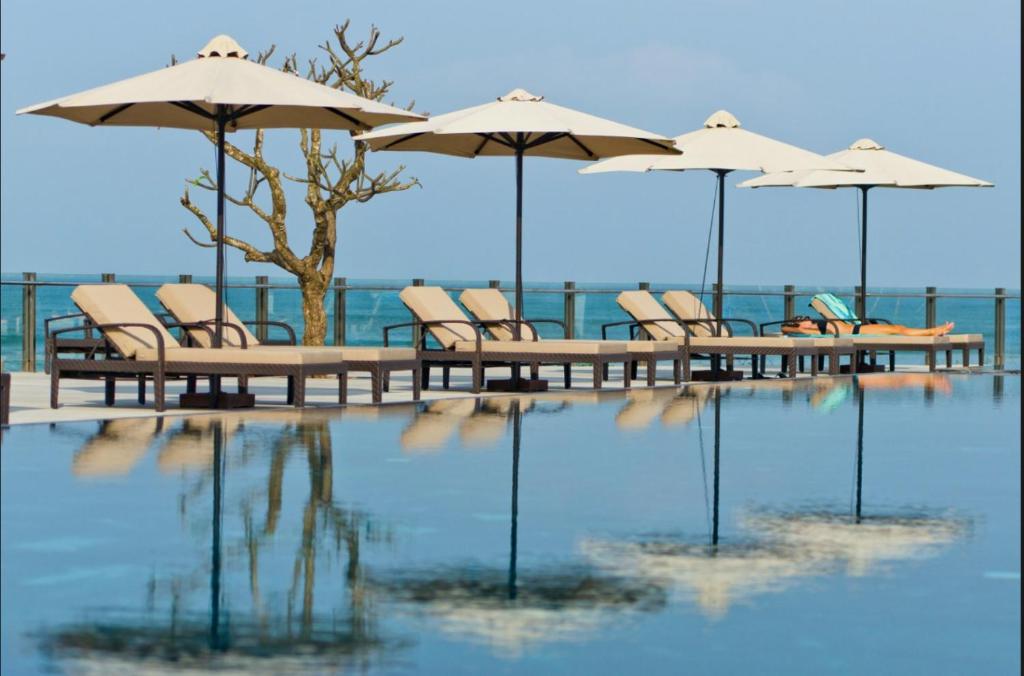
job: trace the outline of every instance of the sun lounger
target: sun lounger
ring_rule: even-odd
[[[459,299],[475,318],[482,322],[487,331],[495,340],[510,341],[514,340],[513,327],[513,309],[499,289],[464,289]],[[672,361],[674,384],[680,384],[683,370],[689,378],[688,355],[683,347],[673,344],[647,340],[630,340],[626,341],[609,341],[630,354],[634,370],[630,377],[636,378],[635,369],[638,362],[645,365],[647,386],[654,386],[656,379],[657,361]],[[521,337],[525,340],[544,340],[538,335],[535,325],[543,323],[551,323],[561,327],[563,335],[561,342],[573,343],[586,341],[565,340],[566,327],[561,321],[552,319],[528,319],[521,322]]]
[[[709,338],[717,336],[720,331],[722,336],[735,337],[734,325],[742,325],[750,328],[753,340],[763,338],[755,324],[750,320],[739,318],[717,318],[695,294],[684,290],[669,290],[662,295],[662,300],[669,311],[699,338]],[[834,361],[837,369],[840,355],[849,355],[852,363],[855,357],[856,345],[846,337],[825,334],[812,339],[816,348],[827,348],[833,344],[836,348],[836,357]],[[760,367],[756,366],[757,359],[755,359],[755,371],[763,374],[765,358],[773,352],[759,352]],[[815,359],[818,369],[822,369],[822,359],[827,355],[823,352]],[[790,363],[788,356],[783,356],[783,370],[787,370]],[[802,371],[803,354],[797,357],[798,368]],[[795,336],[785,336],[790,339],[805,340],[809,337]],[[830,373],[838,372],[831,369],[832,360],[830,360]]]
[[[647,290],[621,292],[616,301],[632,318],[632,323],[653,339],[685,346],[689,352],[723,356],[751,355],[755,377],[759,372],[757,357],[770,355],[783,356],[787,374],[791,377],[796,376],[797,358],[812,355],[812,374],[817,376],[819,365],[818,356],[829,357],[829,373],[838,373],[840,357],[847,354],[853,359],[854,349],[852,341],[834,338],[802,338],[746,336],[735,336],[726,324],[737,320],[716,320],[707,313],[703,318],[679,319],[671,315]],[[724,334],[728,329],[729,335],[715,335],[718,331]],[[681,311],[689,313],[685,308],[680,307]]]
[[[462,366],[470,368],[472,375],[471,388],[474,393],[479,392],[483,384],[485,369],[494,366],[558,364],[565,366],[565,388],[571,387],[571,373],[568,367],[575,363],[587,363],[593,366],[593,384],[595,388],[601,388],[603,371],[606,364],[618,362],[624,364],[624,387],[630,387],[630,355],[623,347],[597,341],[539,341],[534,333],[533,339],[516,341],[498,341],[485,338],[480,331],[485,322],[471,321],[446,292],[441,287],[411,286],[402,290],[399,297],[414,316],[414,321],[384,327],[384,345],[388,346],[391,332],[399,328],[413,328],[419,331],[419,355],[422,361],[422,379],[424,388],[428,386],[430,365],[447,367]],[[428,333],[439,344],[439,348],[427,348]]]
[[[922,351],[927,354],[931,371],[935,368],[935,353],[944,351],[948,369],[953,365],[953,351],[961,350],[963,367],[970,368],[970,350],[978,350],[978,366],[984,366],[984,338],[982,334],[950,334],[940,337],[873,336],[858,334],[851,336],[859,348],[872,353],[877,351],[888,352],[890,371],[895,369],[895,351]],[[864,323],[893,324],[890,320],[882,318],[866,318],[862,320],[838,297],[830,293],[824,293],[813,296],[810,306],[825,319],[837,320],[856,325]],[[890,340],[894,338],[913,338],[916,340]]]
[[[268,321],[261,322],[253,321],[243,322],[225,305],[223,318],[227,326],[224,332],[224,345],[232,347],[240,347],[266,352],[278,351],[325,352],[345,360],[348,372],[368,372],[371,377],[372,402],[381,403],[383,391],[387,391],[391,373],[395,371],[412,371],[413,400],[419,401],[419,374],[420,364],[414,348],[353,347],[345,346],[297,346],[294,329],[282,322]],[[156,293],[157,299],[178,322],[211,326],[216,307],[216,297],[212,289],[200,284],[164,284]],[[262,343],[247,327],[260,324],[282,327],[289,337],[284,345]],[[189,333],[194,344],[204,347],[211,345],[209,332],[192,328]]]
[[[51,407],[58,408],[59,383],[62,378],[100,379],[106,381],[105,404],[114,405],[114,381],[119,377],[130,377],[140,382],[140,400],[144,402],[142,386],[147,378],[153,381],[155,407],[158,412],[165,409],[165,381],[168,377],[187,376],[205,377],[218,376],[239,377],[241,390],[249,376],[286,376],[291,383],[292,402],[297,407],[304,406],[305,378],[314,375],[336,375],[339,379],[339,401],[346,399],[347,378],[346,363],[334,353],[287,350],[272,352],[228,347],[218,349],[181,346],[158,319],[125,284],[79,285],[71,294],[72,301],[90,321],[93,330],[101,332],[104,339],[102,347],[82,358],[65,358],[51,350]],[[52,330],[47,337],[47,341],[58,341],[63,334],[84,331],[85,326]],[[190,330],[210,330],[207,326],[184,324],[171,326]]]

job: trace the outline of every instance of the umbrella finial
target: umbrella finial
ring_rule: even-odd
[[[739,120],[726,110],[719,110],[712,114],[704,123],[704,128],[738,128],[741,126]]]
[[[234,39],[227,35],[221,34],[211,39],[197,54],[197,58],[220,57],[231,57],[243,59],[247,58],[248,54]]]
[[[849,146],[849,150],[884,150],[884,146],[869,138],[861,138]]]
[[[538,102],[543,100],[544,96],[536,96],[525,90],[520,88],[517,88],[512,90],[505,95],[498,98],[497,100],[503,102],[513,101],[526,102]]]

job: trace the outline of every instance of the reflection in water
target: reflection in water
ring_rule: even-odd
[[[741,516],[740,525],[749,535],[746,541],[723,544],[719,542],[719,515],[721,464],[721,406],[723,387],[703,388],[713,390],[714,412],[714,442],[710,545],[704,545],[677,538],[613,541],[585,537],[580,544],[580,551],[602,569],[617,575],[648,580],[671,589],[684,599],[696,603],[705,614],[716,619],[725,615],[732,603],[759,594],[782,591],[801,578],[834,573],[842,565],[850,576],[866,576],[878,562],[923,558],[934,554],[941,545],[950,544],[969,531],[970,522],[957,516],[901,513],[862,516],[864,433],[864,390],[922,388],[929,392],[952,392],[952,384],[945,376],[933,374],[901,374],[895,378],[883,375],[842,380],[828,380],[808,386],[810,406],[831,413],[855,391],[859,392],[856,437],[856,499],[852,514],[822,510],[781,513],[759,510]],[[645,426],[654,416],[645,408],[642,415],[631,412],[628,405],[619,411],[618,421],[628,427],[641,419]]]
[[[518,512],[519,470],[523,414],[555,413],[572,404],[572,398],[504,397],[479,400],[473,408],[430,404],[402,434],[403,448],[412,442],[434,442],[451,434],[460,420],[463,436],[475,437],[484,429],[483,440],[491,441],[494,429],[504,430],[511,423],[512,441],[509,562],[507,570],[473,564],[399,572],[377,579],[374,586],[392,600],[424,613],[446,633],[486,644],[505,656],[519,656],[527,646],[553,642],[580,640],[622,613],[652,611],[664,607],[664,593],[658,586],[642,580],[601,574],[589,566],[536,567],[522,572],[518,564]],[[428,430],[420,437],[409,432],[424,428]],[[451,430],[444,435],[435,434],[438,429]]]
[[[155,574],[148,591],[147,611],[103,608],[86,613],[89,619],[53,629],[41,637],[41,650],[75,671],[102,673],[218,668],[250,673],[272,673],[332,670],[370,664],[370,660],[405,644],[378,631],[375,607],[367,597],[360,561],[360,544],[389,539],[365,514],[345,509],[332,500],[333,450],[327,415],[292,416],[285,425],[259,415],[247,419],[237,416],[190,417],[164,435],[153,433],[154,419],[128,419],[105,425],[76,455],[72,471],[82,475],[81,466],[92,468],[89,474],[123,472],[126,463],[99,459],[118,450],[137,461],[149,446],[159,445],[158,466],[164,472],[181,472],[184,480],[193,482],[182,494],[182,503],[191,503],[190,510],[209,519],[209,557],[194,572]],[[272,589],[279,580],[259,573],[260,550],[272,545],[282,511],[281,499],[285,465],[292,455],[305,456],[309,479],[307,501],[301,512],[299,544],[283,609],[266,602],[260,583],[269,581]],[[269,447],[270,459],[265,486],[242,491],[232,514],[243,516],[242,542],[225,541],[225,484],[231,480],[228,464],[228,440],[253,426],[257,432],[265,422],[274,422],[270,438],[257,434],[258,447]],[[345,605],[317,611],[313,601],[331,598],[315,594],[318,559],[331,565],[344,556]],[[242,554],[249,576],[249,600],[229,598],[225,580]],[[253,522],[253,500],[266,499],[266,514],[262,527]],[[198,611],[192,598],[206,586],[208,595],[207,612]],[[245,439],[234,460],[247,463]],[[202,585],[203,571],[208,571],[207,585]]]
[[[876,391],[891,389],[951,393],[954,380],[935,374],[883,374],[835,379],[768,381],[749,388],[732,385],[612,392],[437,400],[425,405],[192,417],[165,424],[148,417],[107,422],[80,446],[70,467],[75,477],[123,476],[152,449],[160,472],[182,482],[178,507],[184,532],[203,539],[199,559],[154,571],[143,608],[123,607],[88,609],[78,621],[53,628],[40,637],[43,650],[70,671],[135,673],[214,668],[250,673],[317,672],[369,668],[411,644],[384,629],[393,610],[422,619],[425,630],[488,646],[502,656],[517,656],[536,646],[593,640],[625,619],[662,612],[671,600],[691,605],[708,618],[722,618],[733,606],[763,594],[780,593],[812,577],[842,574],[862,576],[877,572],[882,565],[931,556],[968,533],[972,523],[951,513],[870,508],[870,455],[865,450],[865,402]],[[705,435],[712,445],[706,537],[625,535],[620,538],[588,534],[603,524],[586,524],[571,536],[572,558],[542,564],[547,551],[520,551],[519,518],[519,461],[547,456],[541,440],[532,449],[524,437],[524,421],[611,399],[620,399],[614,422],[623,431],[674,427],[667,435],[696,440],[703,464]],[[405,454],[436,452],[454,442],[465,448],[500,448],[504,438],[511,441],[508,560],[479,563],[471,541],[433,567],[390,561],[395,535],[367,512],[350,508],[334,496],[335,451],[331,425],[338,417],[406,417],[387,429]],[[834,443],[856,440],[855,500],[851,510],[750,508],[737,515],[738,532],[720,537],[720,498],[743,468],[730,462],[729,401],[778,391],[786,402],[835,415]],[[364,564],[365,547],[384,544],[384,566]],[[285,473],[297,468],[304,473],[301,492],[285,484]],[[857,423],[844,433],[841,413],[857,402]],[[435,457],[401,460],[429,466]],[[768,438],[779,433],[767,428],[756,432]]]
[[[126,418],[100,422],[98,432],[84,443],[75,455],[72,466],[73,475],[81,477],[108,477],[128,474],[142,458],[163,427],[164,418]]]

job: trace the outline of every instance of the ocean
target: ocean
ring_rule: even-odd
[[[349,280],[346,304],[347,345],[380,345],[383,326],[410,321],[411,317],[398,298],[398,290],[410,280]],[[602,324],[628,319],[615,303],[615,290],[638,288],[636,282],[626,283],[577,283],[575,333],[577,338],[600,338]],[[993,365],[995,317],[993,298],[938,298],[936,312],[937,321],[955,321],[957,332],[982,333],[986,341],[986,366]],[[725,296],[725,316],[746,318],[756,323],[783,319],[783,302],[781,286],[729,286],[725,291],[744,294]],[[68,286],[39,286],[37,296],[37,368],[42,368],[44,319],[78,311],[70,300],[71,284],[99,281],[98,276],[39,274],[39,281],[68,283]],[[20,370],[22,360],[22,287],[3,283],[0,295],[0,337],[4,370]],[[911,326],[925,325],[925,298],[877,296],[869,299],[869,315]],[[532,292],[525,294],[525,317],[563,319],[562,283],[525,283]],[[302,326],[301,298],[297,288],[274,288],[269,290],[269,319],[290,323],[301,336]],[[1020,299],[1006,300],[1006,369],[1020,369],[1021,339]],[[152,310],[162,310],[154,295],[158,284],[177,281],[177,277],[124,276],[117,279],[132,286]],[[255,317],[255,291],[250,288],[229,288],[228,303],[243,320]],[[830,290],[852,304],[853,288],[802,288],[795,304],[796,314],[815,314],[807,306],[812,294]],[[429,280],[425,283],[452,289],[456,299],[460,288],[488,286],[485,281]],[[683,283],[652,285],[654,293],[671,288],[683,288],[698,292],[699,284]],[[992,295],[993,289],[939,289],[939,293]],[[888,288],[870,290],[880,294],[922,294],[924,289]],[[900,354],[897,363],[922,364],[922,355]],[[229,285],[253,284],[253,277],[231,277]],[[540,327],[542,336],[559,337],[560,328]],[[393,334],[398,344],[409,344],[410,332]],[[329,292],[326,301],[329,321],[333,322],[333,297]],[[270,278],[270,284],[292,285],[291,277]],[[611,329],[610,338],[625,336],[622,327]],[[1,278],[4,282],[20,280],[20,275],[4,274]],[[710,286],[705,291],[705,302],[711,306]],[[196,277],[195,282],[212,283],[212,278]],[[54,326],[72,326],[74,321],[64,321]],[[369,287],[394,287],[394,290],[377,290]],[[1018,297],[1020,290],[1007,290]],[[333,338],[329,328],[328,343]]]

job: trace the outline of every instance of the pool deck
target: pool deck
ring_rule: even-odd
[[[144,406],[136,402],[136,384],[124,380],[119,383],[115,407],[108,407],[103,404],[104,387],[102,382],[94,380],[61,380],[60,407],[54,410],[49,407],[50,378],[46,373],[12,372],[10,425],[113,419],[118,418],[203,414],[204,410],[178,408],[177,395],[184,392],[184,381],[167,382],[167,411],[155,413],[150,398]],[[292,410],[285,402],[286,378],[269,377],[253,379],[248,390],[256,395],[257,410]],[[507,393],[482,393],[476,396],[469,391],[469,369],[452,369],[450,390],[441,390],[439,378],[432,379],[432,387],[422,392],[422,401],[452,398],[507,396]],[[306,408],[337,408],[337,387],[335,379],[307,379]],[[355,373],[349,380],[349,406],[372,408],[369,378]],[[390,392],[384,393],[383,405],[411,402],[410,375],[393,374]],[[574,368],[572,393],[592,392],[589,367]],[[541,376],[552,383],[552,392],[566,392],[560,386],[563,371],[558,366],[541,368]],[[622,392],[621,367],[617,372],[613,366],[610,379],[601,391]],[[745,380],[739,382],[772,387],[790,381],[786,379],[768,378],[762,380]],[[897,373],[929,373],[925,366],[899,366]],[[664,368],[655,387],[673,387],[668,370]],[[488,378],[502,378],[501,369],[488,369]],[[952,369],[940,371],[946,373],[978,372],[977,369]],[[647,383],[642,379],[632,382],[632,388],[645,389]],[[810,380],[812,376],[800,374],[796,381]],[[227,379],[226,389],[233,390],[233,380]],[[151,386],[147,392],[148,398],[152,395]],[[817,376],[824,381],[829,376]]]

